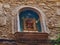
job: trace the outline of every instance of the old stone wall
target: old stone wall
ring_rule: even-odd
[[[0,38],[5,38],[9,39],[7,38],[12,39],[13,38],[13,34],[16,30],[15,27],[14,23],[15,24],[14,22],[17,14],[12,13],[12,12],[17,6],[26,5],[35,6],[41,9],[46,16],[46,20],[47,26],[50,32],[49,35],[50,35],[49,38],[51,39],[55,39],[59,36],[56,35],[60,33],[60,0],[0,0]]]

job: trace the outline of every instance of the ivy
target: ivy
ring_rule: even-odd
[[[58,38],[55,40],[51,40],[51,43],[54,45],[60,45],[60,38],[60,34],[58,34],[59,38]]]

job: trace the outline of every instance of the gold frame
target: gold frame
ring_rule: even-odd
[[[27,32],[25,31],[31,32],[29,31],[36,32],[37,31],[36,24],[36,20],[33,18],[26,18],[22,21],[24,21],[24,30],[22,31]],[[31,28],[27,28],[26,23],[27,20],[31,20],[32,22],[32,24],[33,28],[29,27]]]

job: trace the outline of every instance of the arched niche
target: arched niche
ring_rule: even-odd
[[[45,15],[41,9],[33,6],[19,6],[15,8],[12,12],[15,14],[17,14],[17,18],[16,16],[17,20],[17,23],[15,25],[17,26],[16,30],[17,29],[19,33],[20,31],[20,22],[19,18],[20,12],[21,12],[28,9],[31,10],[32,10],[38,14],[40,23],[41,25],[41,32],[44,32],[49,33],[50,32],[47,27],[46,24],[46,19]]]
[[[41,32],[42,28],[41,30],[41,26],[40,19],[41,19],[39,15],[39,12],[38,11],[34,9],[29,7],[24,7],[26,8],[22,8],[20,11],[19,16],[19,20],[20,24],[19,22],[20,26],[20,32]]]

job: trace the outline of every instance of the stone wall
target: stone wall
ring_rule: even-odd
[[[7,38],[12,39],[13,38],[13,34],[16,30],[15,27],[14,23],[15,24],[14,22],[17,14],[12,13],[12,12],[17,6],[26,5],[35,6],[39,8],[43,11],[46,16],[46,20],[47,26],[50,32],[49,35],[50,35],[49,38],[51,39],[55,39],[59,37],[56,35],[60,33],[60,0],[0,0],[0,38],[5,38],[9,39]]]

